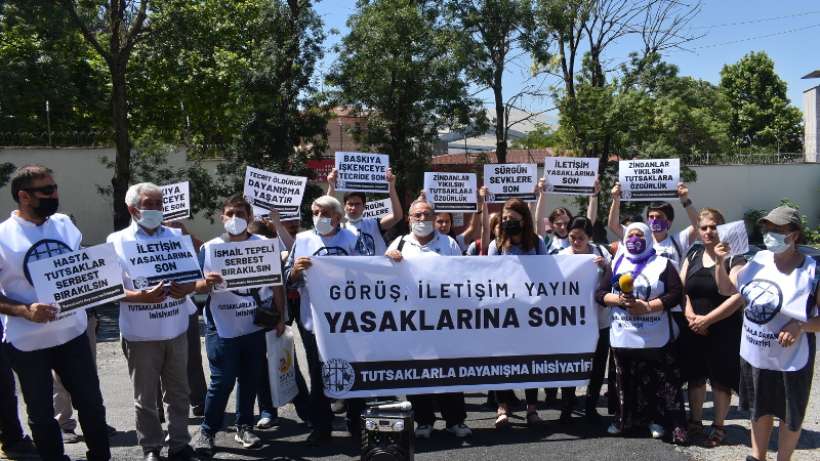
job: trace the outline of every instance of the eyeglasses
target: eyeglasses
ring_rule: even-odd
[[[38,192],[47,195],[53,195],[58,189],[58,187],[55,183],[50,185],[43,186],[39,187],[25,188],[21,189],[30,193],[34,192]]]
[[[428,213],[419,212],[409,215],[412,217],[416,219],[423,220],[427,220],[433,217],[435,213]]]

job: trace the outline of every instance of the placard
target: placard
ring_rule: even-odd
[[[558,195],[590,195],[594,194],[595,181],[598,175],[599,158],[549,157],[544,157],[544,175],[546,192]]]
[[[190,197],[190,187],[188,181],[180,182],[161,186],[163,197],[163,218],[167,221],[171,221],[189,218],[191,214]]]
[[[221,275],[223,282],[217,289],[221,291],[225,290],[269,287],[282,284],[281,261],[276,240],[270,239],[263,240],[248,240],[240,242],[229,242],[210,245],[210,267]]]
[[[476,173],[424,172],[424,188],[428,202],[432,203],[435,212],[465,212],[472,213],[477,211],[477,200]]]
[[[353,152],[335,152],[336,190],[342,192],[373,192],[388,193],[388,183],[386,177],[386,173],[389,166],[389,156],[385,154]]]
[[[749,245],[747,232],[745,222],[741,220],[716,226],[720,242],[728,245],[730,251],[728,257],[746,254],[749,250]]]
[[[28,268],[39,302],[58,306],[61,313],[80,308],[88,308],[121,299],[125,296],[121,267],[113,244],[107,243],[31,262]]]
[[[133,283],[135,289],[141,290],[150,288],[161,282],[166,283],[174,282],[181,283],[188,283],[204,278],[189,235],[166,238],[147,241],[128,241],[122,242],[124,257],[121,261]]]
[[[536,201],[535,188],[537,184],[537,165],[533,164],[484,164],[484,184],[487,188],[489,193],[489,197],[488,203],[502,203],[511,198],[518,198],[528,202],[532,202]]]
[[[254,208],[254,215],[262,217],[265,213],[259,209],[270,210],[274,209],[279,212],[281,221],[298,219],[301,205],[308,178],[274,173],[248,166],[246,170],[244,189],[244,195]]]
[[[643,201],[666,200],[678,197],[677,191],[680,175],[680,166],[679,159],[649,159],[645,160],[625,160],[619,162],[619,178],[622,194],[621,199],[625,201]]]
[[[364,207],[363,218],[379,218],[393,213],[391,198],[380,200],[367,202]]]

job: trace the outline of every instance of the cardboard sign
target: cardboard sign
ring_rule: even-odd
[[[335,152],[335,167],[337,171],[336,186],[336,191],[353,192],[375,192],[388,193],[388,183],[386,177],[386,173],[389,166],[389,156],[382,154],[354,152]]]
[[[680,166],[679,159],[650,159],[646,160],[627,160],[619,162],[619,180],[622,192],[622,201],[643,201],[666,200],[678,197],[677,191],[680,175]]]
[[[740,220],[716,226],[720,242],[727,244],[729,247],[729,256],[743,255],[749,251],[749,246],[748,237],[744,221]]]
[[[243,288],[259,288],[282,284],[281,261],[276,240],[264,240],[249,240],[241,242],[232,242],[210,245],[210,267],[222,276],[223,284],[217,287],[218,290],[229,290]]]
[[[599,158],[549,157],[544,159],[544,173],[546,192],[559,195],[592,195],[594,191],[594,185],[598,174]]]
[[[191,214],[190,197],[190,190],[188,181],[171,184],[161,186],[163,197],[163,218],[167,221],[171,221],[189,218]]]
[[[363,214],[363,218],[380,218],[389,214],[393,214],[392,203],[390,198],[376,201],[369,201],[365,204],[365,208]]]
[[[139,290],[151,288],[161,282],[166,283],[174,282],[181,283],[187,283],[204,278],[189,235],[184,235],[179,237],[174,237],[141,242],[135,241],[127,241],[122,243],[124,255],[123,263],[129,276],[133,282],[134,288]]]
[[[511,198],[518,198],[528,202],[534,202],[536,199],[535,188],[537,184],[537,166],[534,164],[484,164],[484,184],[487,188],[489,193],[489,203],[502,203]]]
[[[435,212],[467,212],[472,213],[477,210],[477,186],[476,174],[469,173],[424,172],[424,188],[427,199],[433,206]]]
[[[264,210],[277,210],[282,221],[298,219],[302,200],[307,182],[307,178],[280,174],[266,171],[248,166],[246,170],[244,189],[244,195],[254,208],[254,215],[261,216],[268,214]]]
[[[120,299],[125,296],[121,267],[113,244],[107,243],[31,262],[28,267],[39,302],[58,306],[62,312],[80,308],[88,308]]]

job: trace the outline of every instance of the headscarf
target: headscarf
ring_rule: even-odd
[[[642,222],[634,222],[627,226],[623,236],[622,243],[624,253],[629,260],[634,263],[638,263],[646,260],[655,254],[652,232],[649,226]],[[631,231],[637,229],[643,233],[643,238],[646,242],[646,245],[643,251],[639,254],[633,254],[628,252],[626,244],[629,235]]]

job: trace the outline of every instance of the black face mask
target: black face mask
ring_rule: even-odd
[[[515,236],[520,235],[523,231],[522,223],[518,220],[509,220],[502,222],[502,229],[505,234],[511,236]]]
[[[43,219],[45,219],[56,213],[59,207],[59,198],[39,198],[39,202],[37,206],[33,207],[33,210],[36,215]]]

